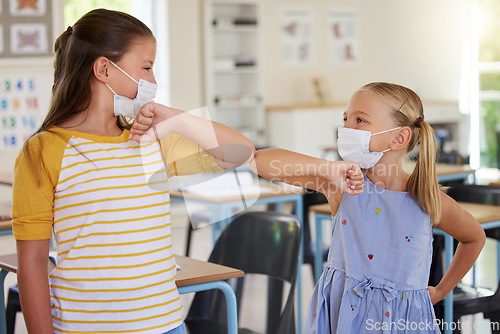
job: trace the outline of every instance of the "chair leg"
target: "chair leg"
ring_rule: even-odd
[[[269,276],[268,283],[268,309],[267,320],[266,333],[276,333],[278,329],[279,325],[279,321],[276,319],[280,319],[281,309],[283,290],[283,282],[279,280]]]
[[[492,325],[491,330],[492,330],[492,334],[500,334],[500,310],[495,310],[497,311],[489,312],[488,312],[484,314],[484,318],[485,318],[489,319]]]
[[[239,318],[241,306],[241,302],[243,294],[245,280],[245,277],[241,277],[236,279],[236,287],[235,291],[237,306],[237,310],[238,320],[239,322]]]
[[[192,230],[193,230],[191,222],[192,221],[188,219],[187,236],[186,241],[186,245],[185,256],[189,258],[190,246],[192,234]]]
[[[6,314],[6,320],[7,334],[14,334],[15,325],[17,312],[21,312],[21,309],[18,290],[17,291],[17,286],[14,286],[9,289],[7,301]]]

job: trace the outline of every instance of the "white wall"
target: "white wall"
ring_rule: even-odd
[[[170,92],[171,106],[177,108],[185,110],[195,109],[205,105],[203,101],[203,72],[202,63],[203,59],[201,14],[201,6],[199,0],[168,0],[169,7],[168,11],[170,62]],[[157,62],[162,60],[157,59]]]
[[[368,1],[364,0],[336,1],[327,0],[299,1],[276,0],[263,2],[264,48],[264,61],[266,77],[265,84],[266,100],[268,104],[287,104],[291,102],[303,102],[307,97],[302,92],[307,91],[311,76],[324,75],[328,78],[334,100],[340,102],[346,101],[355,89],[371,81],[385,81],[394,82],[409,86],[421,94],[423,99],[457,100],[458,92],[462,31],[461,33],[462,0],[424,0],[416,1],[384,0]],[[315,23],[314,27],[315,35],[316,63],[312,66],[298,69],[283,67],[280,62],[279,8],[290,3],[311,6],[314,11]],[[330,66],[327,59],[326,28],[326,11],[334,7],[359,9],[361,62],[359,66],[342,68]]]
[[[346,102],[354,90],[370,81],[388,81],[410,86],[426,100],[441,100],[458,101],[459,75],[461,63],[462,35],[465,0],[422,0],[418,1],[382,0],[255,0],[261,6],[262,47],[265,101],[266,105],[308,103],[310,77],[321,75],[328,78],[332,96],[335,102]],[[171,92],[172,106],[187,109],[203,106],[202,30],[201,15],[204,0],[169,0],[169,17],[171,61]],[[280,9],[289,5],[311,7],[315,19],[314,32],[315,61],[311,66],[289,67],[281,65],[280,42]],[[326,12],[332,8],[346,8],[359,10],[361,58],[360,66],[343,68],[328,65],[326,38]]]

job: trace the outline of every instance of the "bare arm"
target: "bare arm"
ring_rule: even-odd
[[[364,182],[363,175],[358,165],[352,162],[334,162],[305,155],[282,149],[267,149],[257,151],[255,158],[255,164],[251,167],[256,173],[268,179],[288,183],[293,185],[315,190],[324,194],[328,198],[329,202],[339,202],[343,192],[353,195],[361,193],[364,186]]]
[[[49,255],[49,250],[50,240],[23,241],[17,240],[18,270],[17,276],[21,305],[28,333],[47,334],[54,333],[52,322],[47,266]]]
[[[444,276],[436,287],[429,287],[431,302],[434,304],[448,295],[473,266],[483,247],[486,239],[484,231],[476,219],[466,211],[461,208],[455,201],[442,192],[442,217],[437,227],[450,235],[459,241],[459,243],[450,265]]]
[[[147,103],[141,110],[134,121],[131,131],[132,139],[139,142],[150,142],[158,139],[169,133],[175,133],[187,138],[203,147],[213,155],[216,159],[218,164],[225,169],[229,169],[248,164],[253,160],[255,152],[255,148],[249,139],[237,131],[222,124],[189,114],[185,112],[158,104],[152,103]]]

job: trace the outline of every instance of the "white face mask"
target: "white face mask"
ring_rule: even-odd
[[[381,152],[369,151],[369,145],[371,136],[377,135],[399,129],[399,127],[372,134],[371,132],[367,131],[341,127],[338,130],[338,138],[337,142],[339,154],[343,160],[356,162],[363,169],[367,169],[373,167],[380,159],[384,153],[390,150],[390,148]]]
[[[110,60],[110,62],[117,68],[126,75],[138,85],[138,89],[136,97],[132,99],[116,94],[114,90],[107,84],[105,85],[114,93],[114,112],[115,116],[122,115],[131,118],[135,118],[139,112],[143,105],[154,100],[156,93],[157,88],[157,84],[152,83],[142,79],[138,82],[122,69]]]

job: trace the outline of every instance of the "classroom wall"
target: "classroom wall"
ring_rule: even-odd
[[[412,87],[426,100],[458,101],[463,28],[466,0],[428,0],[412,1],[390,0],[255,0],[260,6],[262,37],[263,82],[265,103],[269,105],[306,103],[310,94],[310,77],[323,75],[328,78],[332,96],[335,102],[346,102],[354,90],[365,83],[378,80],[397,82]],[[170,65],[170,84],[172,106],[187,110],[204,106],[203,44],[202,21],[204,0],[168,0],[168,10]],[[314,34],[315,60],[311,66],[287,67],[281,64],[280,45],[280,9],[290,5],[311,7],[314,15]],[[339,7],[359,10],[360,28],[361,62],[359,66],[342,68],[329,65],[327,60],[326,39],[326,10]],[[0,63],[1,74],[29,75],[36,74],[52,76],[52,61],[30,64],[23,62],[18,64]],[[12,170],[17,152],[0,152],[0,172]],[[62,5],[58,5],[57,26],[54,33],[62,30]]]
[[[370,81],[385,81],[396,82],[411,87],[426,100],[438,100],[457,101],[459,89],[463,28],[466,0],[428,0],[412,1],[390,0],[254,0],[260,4],[261,15],[264,98],[266,105],[307,103],[310,96],[310,79],[315,76],[325,76],[328,80],[334,102],[345,102],[356,88]],[[204,0],[169,0],[169,15],[170,33],[172,106],[180,108],[191,108],[203,105],[203,68],[201,63],[203,50],[202,29],[202,13]],[[311,66],[287,67],[281,64],[280,10],[285,6],[307,6],[313,10],[315,60]],[[345,8],[359,10],[361,58],[359,65],[354,67],[334,67],[328,64],[326,36],[326,11],[332,8]]]

